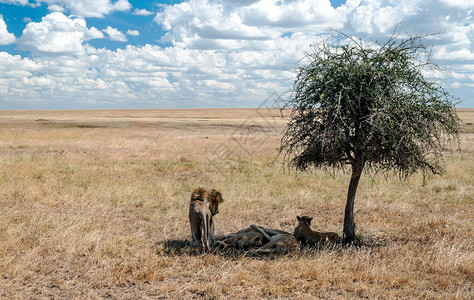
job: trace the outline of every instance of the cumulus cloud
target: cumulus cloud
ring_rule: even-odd
[[[81,17],[93,17],[102,18],[106,15],[119,11],[129,11],[133,6],[126,0],[119,0],[115,1],[109,0],[37,0],[31,3],[26,0],[1,0],[8,3],[26,5],[40,5],[44,3],[48,4],[48,10],[56,12],[63,12],[67,10],[73,15]]]
[[[2,15],[0,15],[0,45],[7,45],[11,44],[15,42],[16,38],[14,34],[8,32],[6,23],[5,22]]]
[[[266,0],[235,1],[215,0],[190,0],[177,4],[164,6],[160,12],[156,14],[153,20],[167,31],[162,39],[177,46],[198,49],[254,49],[267,47],[267,41],[272,41],[283,35],[290,35],[294,33],[305,34],[310,38],[316,35],[326,33],[331,29],[344,29],[359,34],[388,33],[404,18],[417,14],[419,10],[418,5],[421,0],[403,0],[398,2],[375,0],[347,0],[345,4],[337,8],[333,8],[329,0],[300,0],[288,1]]]
[[[107,28],[103,30],[102,31],[106,33],[109,37],[109,39],[113,41],[126,42],[128,41],[127,37],[121,32],[116,28],[112,28],[111,26],[107,26]]]
[[[226,5],[221,1],[217,3],[205,0],[192,0],[171,6],[167,6],[159,13],[155,16],[154,21],[162,26],[167,32],[162,40],[169,41],[179,46],[199,49],[214,48],[242,48],[249,44],[248,41],[255,41],[270,40],[278,35],[276,31],[270,29],[247,25],[243,21],[239,6]]]
[[[29,3],[29,0],[3,0],[1,1],[0,2],[1,2],[9,4],[21,5],[25,6],[28,5],[33,6],[36,4]]]
[[[18,41],[18,45],[21,50],[30,51],[36,55],[42,54],[65,55],[78,55],[84,52],[82,43],[92,39],[103,38],[103,34],[95,28],[87,28],[85,20],[80,18],[73,19],[66,16],[60,12],[53,12],[42,18],[42,22],[32,22],[28,23]]]
[[[56,4],[52,4],[48,6],[48,10],[54,12],[64,12],[65,10],[66,9],[62,6]]]
[[[140,9],[136,8],[132,13],[134,15],[145,16],[149,16],[153,14],[154,14],[154,13],[145,9]]]
[[[295,28],[299,30],[313,30],[318,27],[327,30],[329,26],[336,27],[342,26],[343,16],[332,7],[329,0],[309,0],[283,1],[263,0],[261,1],[256,1],[252,4],[239,9],[239,13],[242,17],[245,24],[249,25],[268,26],[284,28],[288,29]]]
[[[257,105],[269,95],[268,90],[282,92],[281,78],[288,78],[289,74],[284,68],[284,62],[293,61],[295,55],[299,50],[296,41],[289,40],[282,45],[287,46],[287,51],[273,51],[271,55],[265,55],[256,51],[242,51],[231,55],[211,50],[185,49],[178,47],[162,48],[158,46],[146,45],[141,47],[131,46],[115,50],[97,49],[89,45],[84,45],[85,53],[79,56],[62,56],[58,57],[42,56],[27,59],[0,52],[0,60],[6,62],[0,66],[0,80],[5,90],[0,92],[0,104],[5,107],[19,99],[34,107],[36,99],[43,99],[43,105],[56,107],[66,99],[71,107],[85,107],[91,100],[93,105],[103,105],[116,108],[121,103],[129,103],[136,107],[158,106],[162,107],[205,106],[222,106],[229,105],[248,106]]]
[[[113,106],[124,101],[143,99],[149,100],[166,91],[171,94],[176,92],[174,85],[168,81],[167,66],[168,54],[162,52],[161,48],[148,46],[144,48],[129,47],[125,50],[113,51],[86,46],[86,55],[74,57],[68,56],[53,57],[43,56],[32,58],[25,58],[0,52],[0,87],[0,103],[2,107],[35,106],[39,98],[43,107],[51,106],[74,107],[88,105],[103,105],[107,103]],[[155,54],[155,58],[151,61],[139,56],[142,52]],[[178,70],[170,66],[169,70]],[[165,66],[159,64],[163,61]]]
[[[445,44],[457,39],[466,31],[463,27],[467,27],[473,23],[473,16],[470,10],[463,9],[459,3],[455,1],[446,1],[442,0],[436,1],[410,0],[391,1],[385,0],[357,0],[357,5],[354,5],[348,0],[344,6],[339,8],[345,15],[346,21],[342,30],[347,33],[351,34],[355,34],[367,40],[383,40],[392,34],[396,26],[399,33],[407,33],[413,35],[421,33],[436,33],[440,32],[443,33],[434,40],[435,44]],[[466,4],[471,0],[461,2]]]
[[[67,102],[74,107],[125,107],[248,106],[258,106],[273,92],[280,94],[287,90],[291,83],[294,65],[310,47],[324,38],[330,28],[340,29],[346,33],[360,37],[366,42],[386,41],[396,26],[401,34],[444,32],[425,41],[433,47],[433,58],[452,69],[426,75],[443,82],[460,96],[472,94],[474,66],[474,23],[469,1],[421,0],[349,0],[335,9],[328,0],[296,0],[288,1],[266,0],[188,0],[174,5],[162,5],[153,20],[167,32],[162,39],[171,43],[165,49],[155,45],[136,46],[124,45],[123,49],[112,50],[95,48],[85,42],[93,38],[103,38],[105,33],[112,40],[125,42],[128,35],[140,35],[139,31],[129,30],[124,33],[110,26],[100,31],[95,28],[87,28],[84,19],[67,17],[60,13],[26,27],[19,46],[36,54],[59,53],[63,56],[39,55],[29,59],[0,52],[0,106],[5,107],[19,99],[32,103],[41,99],[50,105]],[[128,1],[45,0],[50,5],[56,4],[79,16],[81,12],[79,8],[73,8],[73,2],[83,3],[83,16],[92,14],[85,4],[94,7],[101,5],[129,10]],[[113,10],[96,10],[98,16],[104,16]],[[148,11],[136,9],[131,14],[146,15]]]
[[[397,1],[375,0],[359,0],[357,1],[348,1],[342,7],[338,8],[340,12],[344,14],[346,21],[343,28],[344,31],[349,31],[361,35],[370,35],[374,38],[381,38],[391,34],[396,26],[402,25],[402,27],[406,26],[405,21],[411,17],[417,16],[421,12],[426,9],[426,1],[418,0],[403,0]],[[421,29],[418,23],[417,30]],[[413,31],[413,27],[408,31]]]
[[[44,3],[48,5],[48,10],[55,12],[64,12],[68,11],[73,15],[80,17],[93,17],[102,18],[109,14],[119,11],[129,11],[132,7],[128,0],[0,0],[0,2],[17,5],[36,7]]]
[[[440,0],[442,3],[450,7],[455,7],[463,9],[474,9],[474,0]]]
[[[139,36],[140,34],[141,33],[137,30],[134,30],[128,29],[126,33],[128,35],[135,36]]]

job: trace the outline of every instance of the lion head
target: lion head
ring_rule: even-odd
[[[312,219],[314,218],[306,216],[299,217],[301,216],[297,216],[297,220],[301,223],[306,223],[308,226],[308,228],[311,224]]]
[[[198,200],[209,203],[209,208],[213,216],[219,213],[218,206],[220,203],[224,202],[221,192],[218,191],[214,189],[202,188],[204,187],[200,187],[196,189],[192,193],[191,197],[191,201]]]

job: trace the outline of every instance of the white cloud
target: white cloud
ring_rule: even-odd
[[[348,22],[345,27],[346,31],[348,29],[360,34],[391,34],[396,26],[408,17],[416,15],[423,10],[420,6],[423,2],[419,0],[384,1],[376,0],[364,0],[359,1],[358,5],[349,10],[344,8],[340,11],[345,11]]]
[[[454,72],[450,72],[452,73],[450,74],[453,78],[458,80],[463,79],[467,76],[466,75],[461,73]]]
[[[111,26],[107,26],[107,28],[103,30],[102,31],[106,33],[109,37],[110,40],[115,41],[124,42],[128,41],[127,37],[121,32],[116,28],[112,28]]]
[[[149,11],[145,9],[137,9],[137,8],[133,10],[132,14],[134,15],[145,16],[149,16],[155,13],[151,12],[153,11]]]
[[[333,8],[329,0],[297,0],[289,1],[267,0],[234,1],[216,0],[189,0],[178,4],[165,6],[155,17],[154,21],[163,27],[167,32],[163,39],[178,46],[199,49],[252,49],[265,48],[268,41],[272,41],[285,34],[301,33],[311,37],[319,34],[326,33],[331,29],[341,29],[345,27],[356,33],[370,34],[374,32],[384,33],[392,30],[404,17],[416,14],[418,0],[413,1],[403,0],[399,2],[374,0],[349,0],[343,5],[337,8]]]
[[[474,0],[440,0],[442,3],[449,7],[454,7],[464,9],[473,9],[474,7]]]
[[[464,61],[474,61],[474,52],[470,51],[470,50],[465,48],[459,49],[455,49],[449,50],[447,46],[436,47],[436,51],[433,55],[434,58],[439,60]]]
[[[245,47],[252,41],[270,40],[278,35],[277,31],[244,24],[241,8],[230,5],[226,6],[220,0],[217,4],[213,2],[205,0],[191,0],[171,6],[166,6],[163,11],[157,14],[154,19],[156,23],[162,25],[168,32],[163,39],[171,42],[182,47],[186,47],[198,49],[215,48],[228,48],[232,49]]]
[[[140,34],[141,33],[137,30],[134,30],[128,29],[126,33],[128,35],[135,36],[139,36]]]
[[[331,7],[328,0],[296,0],[288,1],[266,0],[187,0],[175,5],[163,5],[153,20],[167,32],[163,39],[171,43],[165,49],[155,45],[135,46],[123,44],[124,48],[115,50],[97,49],[84,42],[94,38],[103,38],[105,32],[110,39],[125,42],[128,35],[141,34],[136,30],[127,30],[125,34],[110,25],[105,29],[88,28],[82,18],[66,17],[60,14],[27,26],[19,44],[20,49],[33,51],[35,58],[23,58],[0,52],[0,107],[6,107],[19,99],[32,105],[79,107],[155,107],[218,106],[258,106],[273,92],[280,94],[289,89],[295,63],[303,56],[303,52],[326,36],[329,28],[341,29],[344,33],[361,37],[365,42],[386,41],[397,25],[401,34],[412,34],[438,32],[444,33],[424,40],[433,47],[433,58],[442,65],[450,67],[449,71],[427,74],[442,81],[458,95],[468,95],[473,106],[472,92],[474,68],[474,25],[470,2],[435,0],[431,1],[413,0],[349,0],[338,8]],[[128,1],[42,0],[50,5],[58,5],[79,16],[103,16],[119,9],[130,10]],[[134,9],[130,14],[147,15],[149,11]],[[62,54],[53,56],[41,54]]]
[[[83,39],[84,41],[88,41],[94,39],[100,39],[104,38],[104,34],[100,31],[94,27],[90,27],[84,34],[84,38]]]
[[[131,4],[126,0],[119,0],[115,1],[109,0],[35,0],[39,4],[44,3],[48,4],[48,9],[52,11],[57,11],[64,12],[66,8],[72,14],[81,17],[93,17],[102,18],[106,15],[119,11],[127,11],[131,9]]]
[[[64,12],[65,10],[66,9],[62,6],[56,4],[52,4],[48,6],[48,10],[54,12]]]
[[[260,104],[269,94],[269,90],[283,92],[281,80],[288,77],[288,72],[280,70],[283,62],[288,60],[287,55],[292,56],[292,50],[282,54],[274,50],[272,55],[265,55],[256,51],[244,51],[231,55],[211,50],[196,50],[173,47],[164,48],[148,45],[141,47],[130,46],[114,51],[96,48],[86,45],[84,54],[76,57],[66,56],[55,57],[41,56],[29,59],[0,52],[0,60],[5,62],[0,68],[0,80],[5,91],[0,90],[0,106],[5,107],[21,98],[25,106],[34,107],[37,99],[42,99],[44,106],[57,106],[65,103],[73,107],[83,107],[89,103],[111,107],[116,107],[122,103],[134,103],[130,106],[151,107],[155,106],[170,107],[193,105],[217,106],[230,105],[248,106]],[[288,38],[281,44],[289,48],[299,48],[292,41]]]
[[[103,38],[103,34],[95,28],[87,28],[85,20],[80,18],[72,19],[59,12],[53,12],[42,18],[40,23],[32,22],[28,23],[24,30],[22,35],[18,40],[18,45],[20,49],[31,52],[36,55],[42,54],[67,55],[78,55],[84,52],[82,43],[91,39]]]
[[[331,5],[330,0],[308,0],[286,1],[262,0],[240,9],[240,14],[244,20],[245,24],[249,25],[278,27],[287,29],[296,28],[300,30],[313,30],[316,28],[327,30],[330,26],[334,27],[338,27],[342,26],[343,16],[336,11]]]
[[[30,4],[29,1],[30,0],[1,0],[0,2],[7,3],[7,4],[24,5],[22,6],[30,5],[34,5],[35,4]]]
[[[35,7],[45,3],[48,5],[48,9],[53,12],[64,12],[68,9],[72,15],[82,17],[93,17],[102,18],[109,14],[119,11],[129,11],[132,7],[128,0],[0,0],[0,2],[18,5]]]
[[[53,58],[45,57],[38,57],[33,59],[23,58],[0,52],[0,58],[4,62],[0,67],[0,79],[6,90],[3,94],[0,103],[5,106],[17,102],[17,107],[21,108],[22,105],[36,105],[39,100],[41,105],[47,105],[52,103],[59,105],[68,106],[70,101],[74,105],[83,105],[89,103],[98,103],[112,100],[133,99],[133,95],[130,94],[130,88],[121,80],[115,80],[111,78],[102,79],[99,73],[91,69],[90,57],[84,56],[75,58],[65,56]]]
[[[11,44],[15,42],[16,38],[14,34],[8,32],[6,23],[5,22],[2,15],[0,15],[0,45],[7,45]]]
[[[104,17],[104,15],[110,14],[117,11],[127,11],[131,9],[131,4],[126,0],[119,0],[113,3],[109,0],[62,0],[62,2],[67,2],[66,6],[71,10],[71,13],[81,16],[88,17]]]

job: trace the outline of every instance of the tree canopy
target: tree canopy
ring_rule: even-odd
[[[403,38],[394,35],[385,43],[366,44],[359,40],[338,32],[337,37],[344,39],[344,43],[327,40],[314,48],[296,66],[297,75],[286,106],[292,109],[289,122],[282,137],[280,151],[284,156],[284,162],[291,167],[304,171],[310,167],[331,168],[344,168],[351,165],[352,175],[348,193],[348,203],[354,200],[359,178],[364,168],[376,171],[394,171],[403,178],[420,170],[425,174],[440,174],[443,170],[441,163],[442,151],[446,144],[459,135],[459,120],[454,109],[457,99],[453,97],[436,81],[430,79],[430,74],[441,69],[431,61],[431,52],[422,42],[426,35]],[[354,224],[346,224],[345,218],[344,237],[350,241],[355,240]],[[348,211],[346,206],[346,216],[353,211]]]

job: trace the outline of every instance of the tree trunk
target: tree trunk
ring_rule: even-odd
[[[365,164],[365,160],[358,158],[360,159],[356,159],[352,165],[352,173],[347,195],[347,200],[345,210],[343,232],[343,244],[358,244],[359,240],[355,234],[354,209],[354,202],[357,189],[362,172]]]

